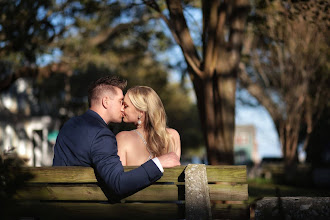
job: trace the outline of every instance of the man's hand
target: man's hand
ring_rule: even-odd
[[[158,157],[158,158],[160,162],[163,167],[164,168],[168,168],[177,166],[181,165],[180,162],[179,157],[173,152],[169,152],[171,153],[168,153],[164,155]]]

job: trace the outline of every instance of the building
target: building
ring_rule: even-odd
[[[55,120],[48,116],[40,116],[36,117],[28,117],[24,118],[22,117],[18,120],[11,120],[9,117],[5,120],[0,120],[0,152],[4,152],[12,150],[15,150],[19,156],[27,161],[27,166],[51,166],[53,157],[53,148],[55,141],[54,137],[53,132],[59,130],[59,121]]]
[[[234,142],[234,163],[238,165],[240,165],[247,164],[245,165],[257,164],[261,161],[260,160],[258,153],[256,138],[256,130],[254,126],[252,125],[236,125],[235,131]]]

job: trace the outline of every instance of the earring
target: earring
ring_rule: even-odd
[[[138,123],[137,127],[140,128],[142,123],[141,119],[140,121],[141,117],[142,116],[138,116],[138,118],[137,125]]]

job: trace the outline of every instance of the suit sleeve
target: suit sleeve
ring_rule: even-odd
[[[102,129],[97,135],[94,140],[92,145],[91,152],[91,158],[94,167],[99,175],[112,192],[116,194],[116,196],[123,196],[131,194],[136,192],[142,189],[159,179],[162,175],[162,173],[153,161],[151,159],[137,168],[128,172],[124,172],[123,167],[117,154],[117,143],[114,134],[110,130],[106,129]]]

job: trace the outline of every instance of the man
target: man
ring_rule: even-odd
[[[125,173],[117,152],[117,143],[114,135],[109,129],[107,124],[111,122],[118,123],[122,122],[123,112],[123,107],[122,103],[124,98],[122,90],[126,87],[127,82],[117,77],[109,76],[100,79],[91,85],[88,91],[89,110],[84,114],[80,116],[72,118],[64,124],[58,135],[54,149],[54,153],[53,166],[88,166],[93,167],[95,171],[116,196],[123,196],[131,194],[149,185],[160,178],[163,172],[163,168],[180,165],[177,155],[173,152],[148,161],[132,171],[126,172]]]

